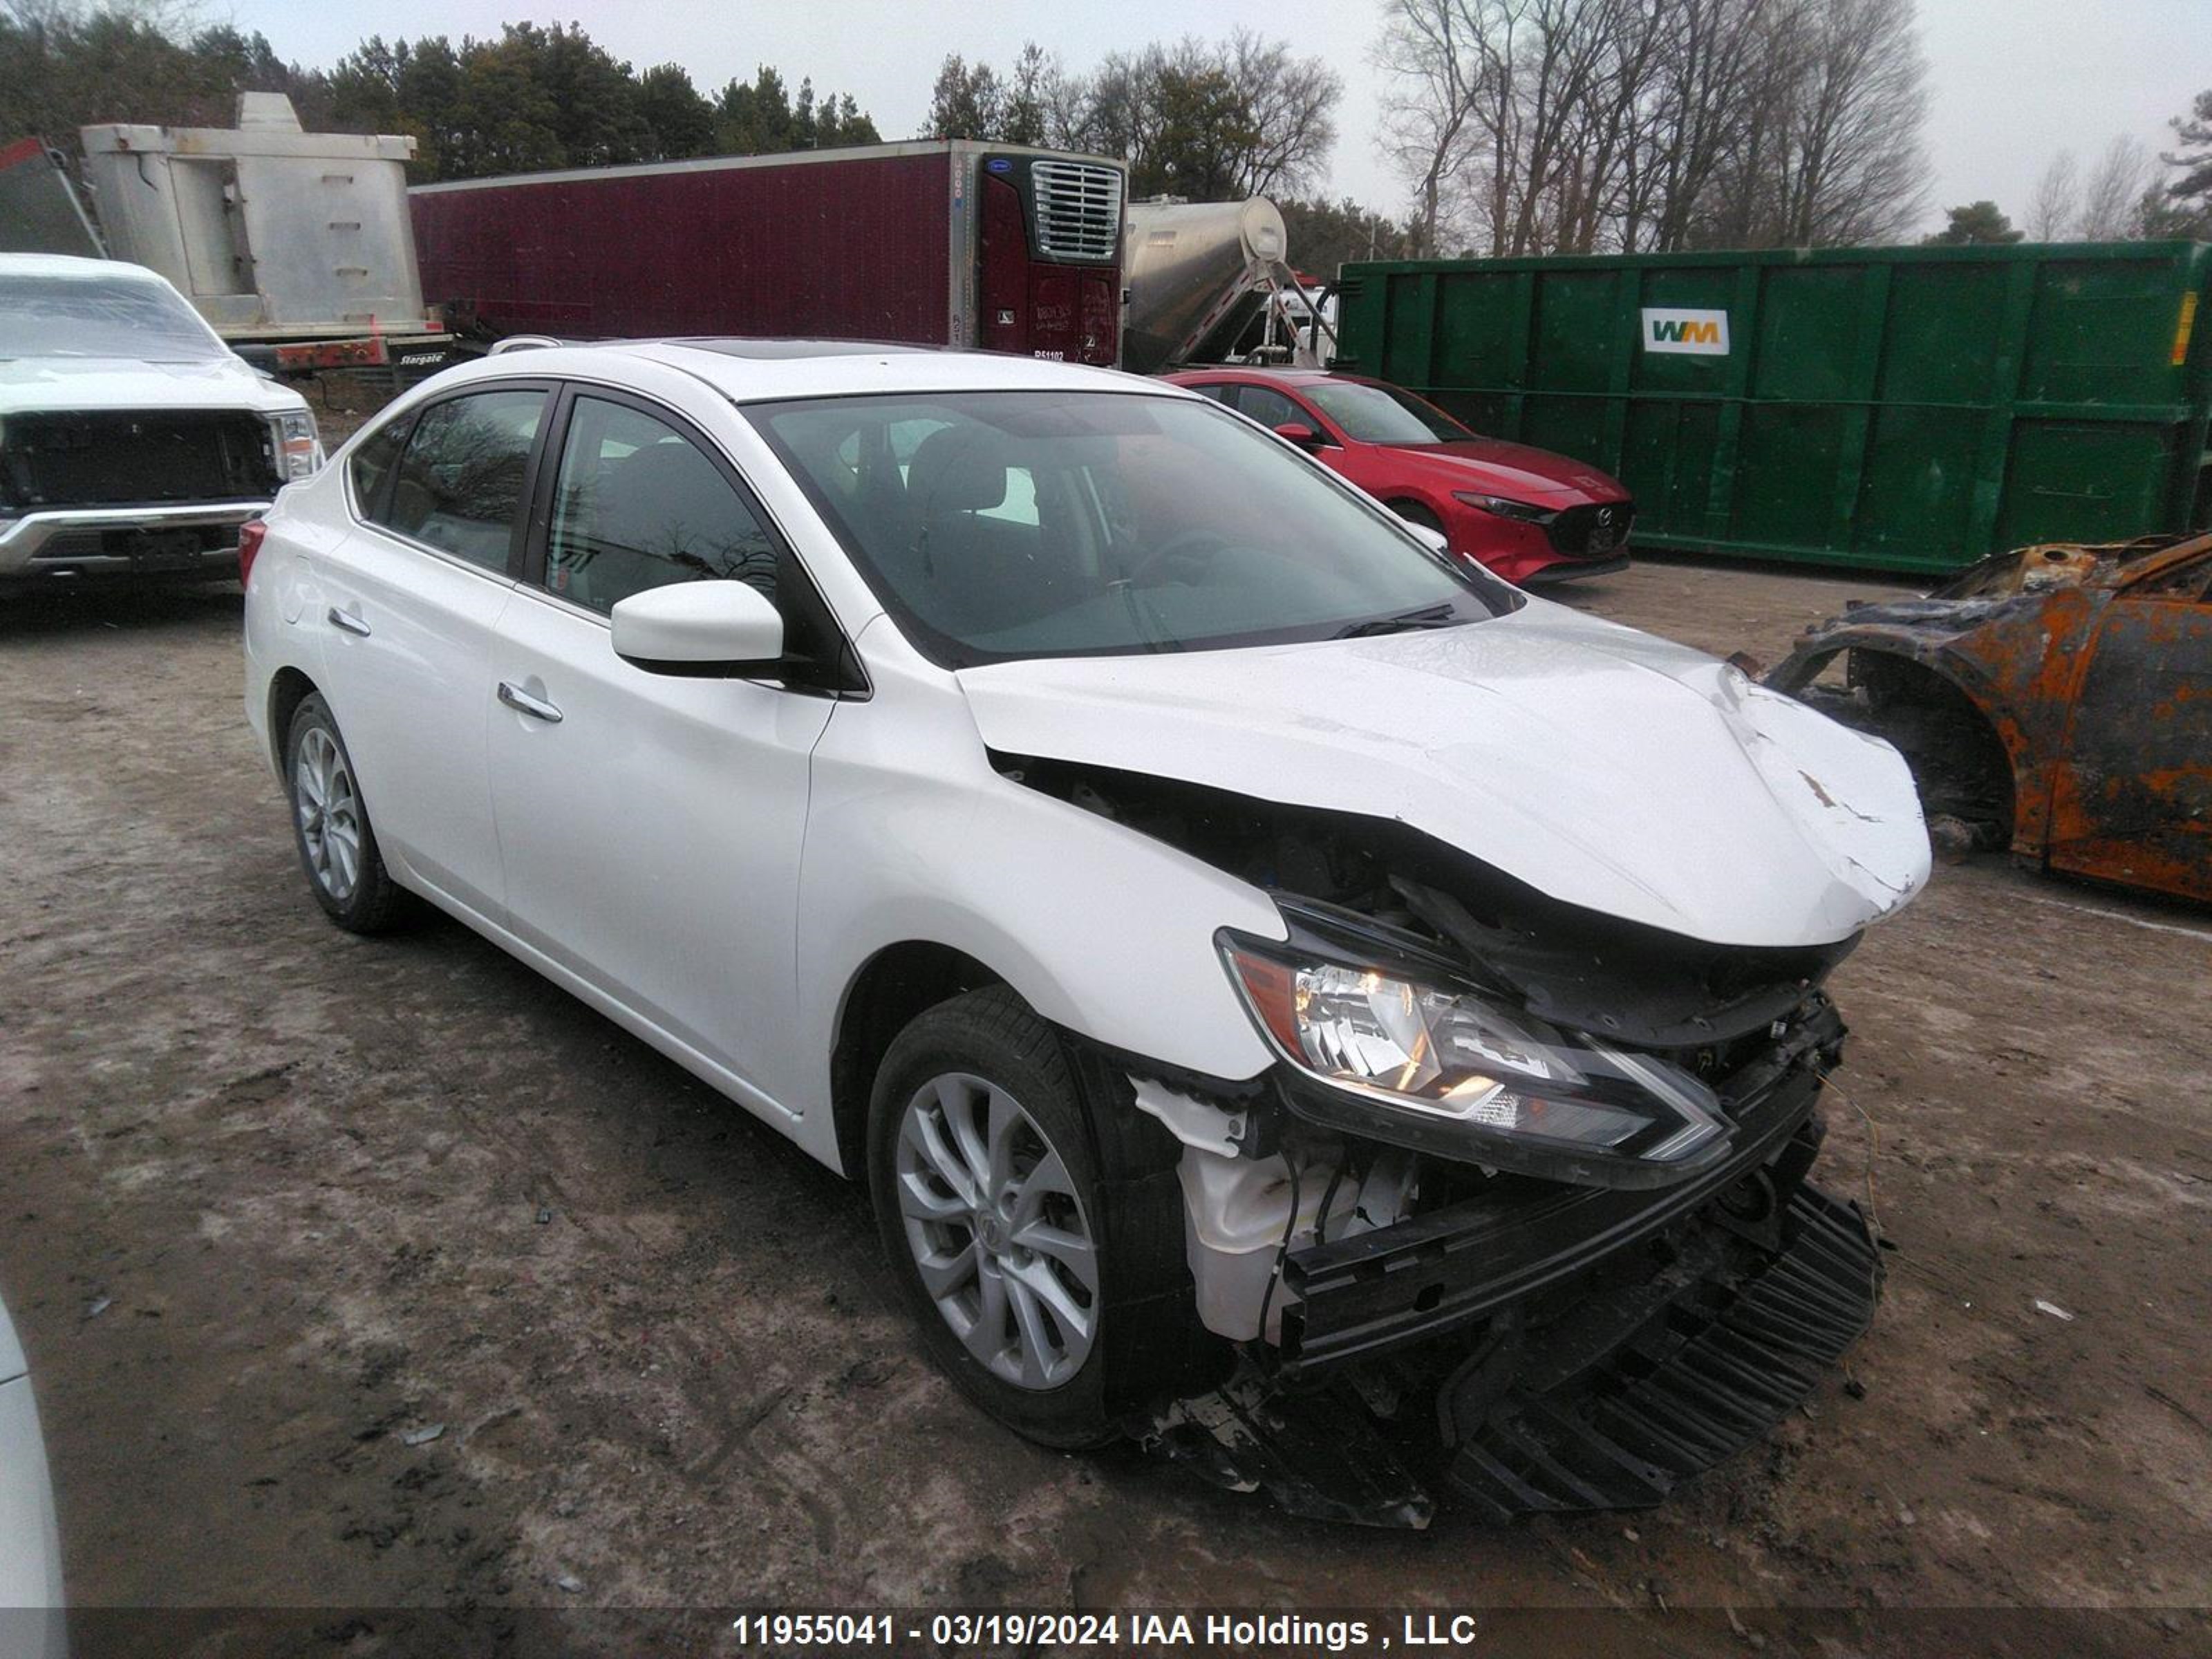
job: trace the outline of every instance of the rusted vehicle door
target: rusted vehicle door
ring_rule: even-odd
[[[2179,566],[2151,572],[2115,596],[2095,631],[2054,780],[2047,856],[2052,869],[2212,900],[2212,555],[2202,555]]]

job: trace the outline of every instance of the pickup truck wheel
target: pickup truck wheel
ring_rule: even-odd
[[[1156,1148],[1131,1153],[1126,1138],[1097,1133],[1078,1074],[1056,1032],[1003,986],[969,993],[924,1012],[893,1042],[877,1076],[869,1121],[869,1180],[879,1229],[896,1277],[933,1357],[969,1396],[1024,1437],[1065,1449],[1103,1445],[1115,1439],[1115,1379],[1132,1371],[1131,1353],[1172,1355],[1189,1319],[1186,1267],[1181,1301],[1143,1283],[1162,1253],[1148,1241],[1162,1233],[1182,1253],[1180,1198],[1170,1160],[1159,1170]]]
[[[287,737],[285,775],[297,848],[312,891],[325,913],[341,927],[366,935],[388,930],[397,916],[403,894],[385,867],[351,762],[329,708],[319,694],[310,694],[296,707]]]

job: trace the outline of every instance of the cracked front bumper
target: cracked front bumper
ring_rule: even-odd
[[[1285,1284],[1293,1298],[1285,1310],[1280,1352],[1283,1373],[1292,1378],[1458,1330],[1597,1264],[1702,1210],[1718,1196],[1779,1159],[1813,1114],[1820,1088],[1819,1073],[1839,1046],[1844,1028],[1832,1006],[1824,1005],[1785,1038],[1729,1078],[1718,1092],[1735,1131],[1728,1156],[1676,1186],[1643,1190],[1567,1187],[1551,1182],[1500,1181],[1499,1191],[1421,1214],[1397,1224],[1290,1253],[1285,1265]]]
[[[1726,1156],[1710,1169],[1662,1189],[1580,1188],[1524,1177],[1494,1176],[1468,1197],[1387,1226],[1288,1253],[1279,1347],[1245,1357],[1234,1377],[1206,1394],[1167,1402],[1134,1428],[1140,1441],[1221,1486],[1266,1491],[1291,1512],[1369,1524],[1424,1526],[1443,1486],[1486,1516],[1645,1506],[1769,1432],[1870,1322],[1881,1276],[1875,1239],[1863,1214],[1808,1182],[1825,1130],[1816,1110],[1822,1074],[1837,1059],[1844,1030],[1824,997],[1715,1087],[1734,1129]]]

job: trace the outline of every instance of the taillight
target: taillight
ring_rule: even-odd
[[[242,525],[240,531],[238,546],[239,571],[241,586],[249,583],[252,568],[266,536],[267,528],[265,521],[256,520]]]

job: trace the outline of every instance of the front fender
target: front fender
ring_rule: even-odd
[[[1024,787],[994,771],[957,691],[950,692],[960,726],[886,697],[840,709],[815,755],[800,896],[798,969],[803,1053],[817,1071],[798,1098],[828,1098],[829,1063],[845,997],[862,969],[884,948],[916,940],[950,946],[988,967],[1048,1019],[1103,1044],[1226,1079],[1255,1077],[1272,1058],[1232,987],[1213,939],[1223,926],[1277,939],[1287,933],[1274,904],[1261,890],[1099,815]]]

